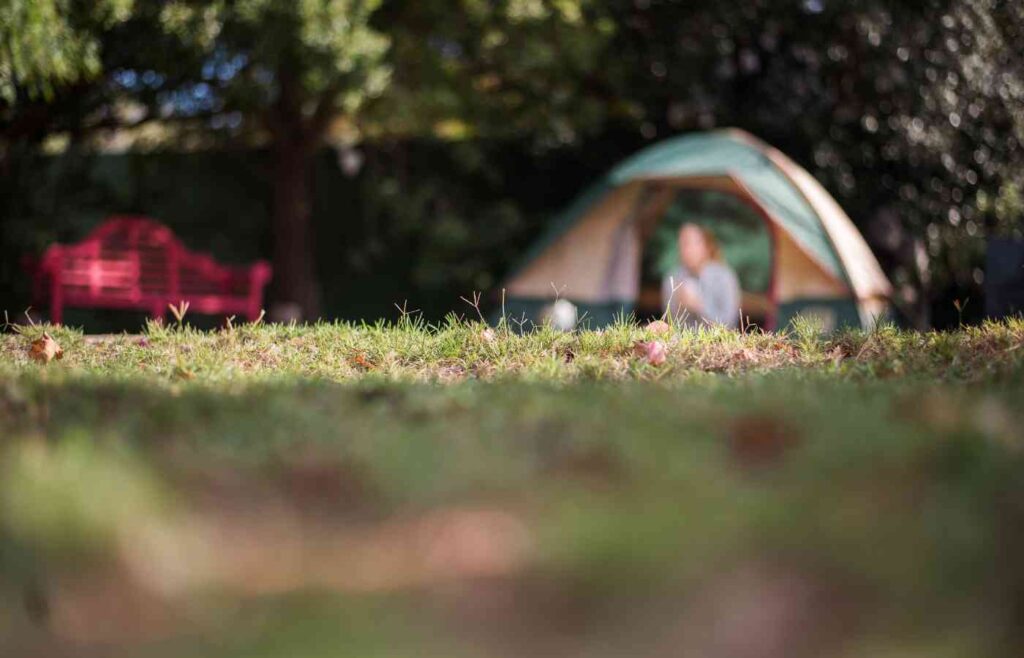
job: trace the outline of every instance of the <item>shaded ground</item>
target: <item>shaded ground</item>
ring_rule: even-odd
[[[210,334],[155,327],[147,334],[92,343],[69,331],[53,332],[65,355],[44,365],[28,359],[28,347],[42,327],[0,338],[0,654],[72,656],[525,656],[1019,656],[1024,606],[1024,414],[1024,325],[1011,323],[947,334],[880,332],[820,339],[810,330],[791,336],[644,332],[628,325],[596,333],[509,335],[460,324],[446,328],[246,327]],[[665,342],[666,363],[651,366],[636,340]]]

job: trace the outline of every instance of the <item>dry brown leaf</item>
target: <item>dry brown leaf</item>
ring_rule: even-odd
[[[29,353],[31,358],[41,363],[48,363],[54,359],[63,359],[63,350],[57,342],[48,333],[44,333],[42,337],[32,342]]]
[[[374,368],[374,364],[367,359],[365,355],[361,353],[357,353],[353,358],[352,361],[355,365],[364,369],[369,370]]]
[[[444,382],[457,380],[463,377],[466,371],[465,368],[459,365],[444,365],[439,368],[436,375],[437,379]]]

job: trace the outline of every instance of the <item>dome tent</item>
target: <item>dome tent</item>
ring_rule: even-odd
[[[891,287],[868,246],[841,207],[809,173],[780,152],[738,129],[683,135],[653,145],[628,158],[582,194],[553,221],[548,231],[529,251],[504,284],[504,311],[508,317],[538,321],[549,304],[559,297],[572,301],[592,324],[608,324],[621,314],[634,312],[643,296],[644,261],[653,261],[662,273],[674,252],[674,241],[665,237],[682,221],[702,221],[722,242],[724,257],[741,276],[744,314],[762,314],[767,328],[784,327],[796,314],[818,315],[827,327],[869,326],[887,311]]]

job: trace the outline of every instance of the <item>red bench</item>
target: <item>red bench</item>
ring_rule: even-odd
[[[210,256],[189,251],[167,227],[147,217],[112,217],[103,222],[81,242],[69,245],[56,244],[49,247],[34,268],[34,289],[37,300],[48,298],[52,323],[61,323],[64,307],[146,310],[153,318],[162,318],[169,306],[186,300],[190,312],[214,315],[241,315],[253,322],[261,314],[264,288],[271,276],[271,267],[263,260],[247,266],[228,266],[217,263]]]

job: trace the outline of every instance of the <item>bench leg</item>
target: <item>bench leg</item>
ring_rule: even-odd
[[[63,308],[62,290],[59,281],[51,285],[50,298],[50,322],[55,325],[62,324],[62,312]]]

